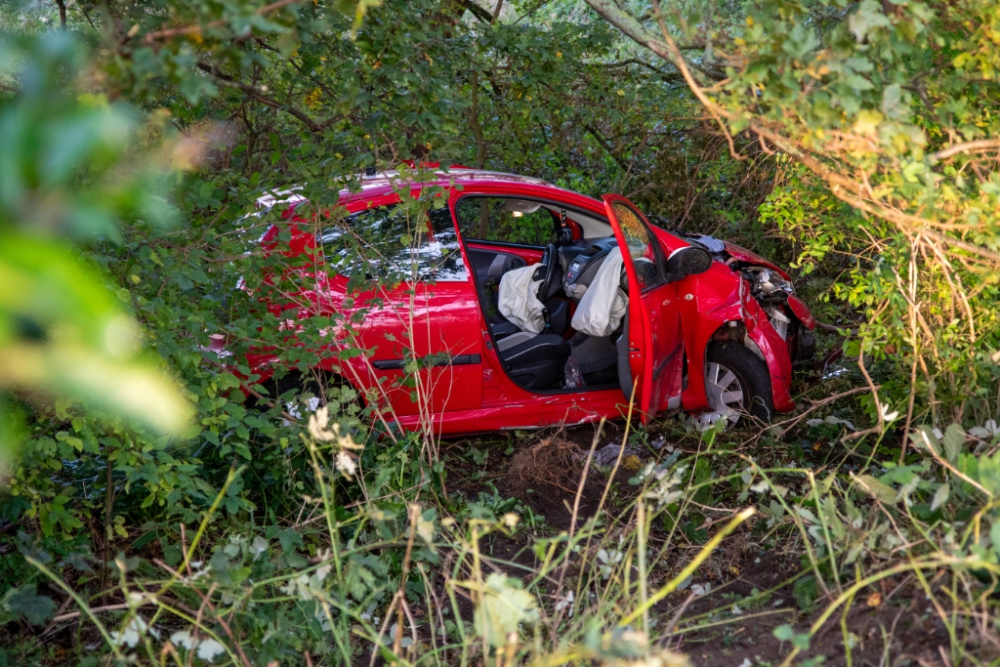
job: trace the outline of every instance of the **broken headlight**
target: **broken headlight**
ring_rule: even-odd
[[[760,301],[785,300],[787,296],[795,294],[795,289],[791,282],[780,275],[777,271],[763,267],[748,267],[743,270],[743,274],[751,286],[752,294]]]

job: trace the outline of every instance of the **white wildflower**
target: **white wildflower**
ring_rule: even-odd
[[[881,414],[882,418],[886,423],[890,423],[898,419],[899,415],[900,414],[898,410],[896,411],[889,412],[889,406],[886,404],[882,404],[881,409]]]
[[[357,470],[357,468],[355,460],[346,450],[341,450],[337,453],[336,460],[336,468],[350,480]]]
[[[568,594],[555,605],[555,611],[560,612],[570,606],[570,616],[572,616],[572,604],[575,598],[574,592],[571,590]]]
[[[112,641],[116,646],[126,645],[130,648],[134,648],[138,643],[142,634],[148,630],[148,626],[142,617],[136,615],[128,624],[122,632],[114,631],[110,633]]]
[[[310,415],[308,423],[308,428],[311,436],[318,442],[330,442],[337,439],[337,434],[332,430],[328,428],[329,420],[329,409],[326,405],[317,410],[314,414]]]

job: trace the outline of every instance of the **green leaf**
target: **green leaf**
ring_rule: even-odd
[[[497,573],[492,573],[488,577],[480,596],[480,600],[475,613],[475,630],[493,646],[497,647],[505,645],[509,634],[517,631],[521,622],[532,622],[538,619],[537,603],[533,595],[519,587],[519,581]]]
[[[849,551],[847,556],[844,561],[844,565],[850,565],[854,563],[858,558],[861,554],[864,548],[864,544],[855,544]]]
[[[848,18],[848,25],[858,42],[865,41],[869,33],[877,28],[890,26],[890,22],[883,12],[882,7],[876,0],[863,0],[858,6],[857,10]]]
[[[23,587],[11,589],[4,598],[2,603],[4,608],[11,613],[23,615],[27,621],[35,625],[43,625],[51,618],[55,611],[56,605],[52,599],[46,596],[36,595],[36,587],[32,585],[27,585]]]
[[[935,511],[947,502],[950,494],[950,487],[948,482],[943,483],[935,493],[932,500],[931,507],[931,511]]]
[[[857,118],[853,126],[854,132],[860,135],[873,135],[884,118],[880,112],[866,109],[858,113]]]
[[[137,325],[125,312],[107,287],[108,281],[89,267],[82,264],[65,244],[24,235],[4,234],[0,246],[0,298],[0,324],[12,317],[29,322],[38,333],[5,340],[0,345],[0,386],[14,385],[68,398],[144,421],[155,428],[178,435],[188,427],[193,408],[175,382],[160,371],[155,360],[135,354],[139,342]]]
[[[908,115],[909,109],[904,100],[903,95],[903,90],[899,84],[891,84],[884,89],[881,107],[883,113],[890,119],[901,119]]]
[[[868,493],[882,502],[890,504],[895,502],[897,495],[897,491],[869,474],[860,475],[855,478],[861,487]]]
[[[781,641],[791,641],[793,645],[800,650],[808,650],[810,636],[806,633],[796,633],[790,624],[783,624],[773,630],[774,636]]]
[[[909,435],[916,446],[940,455],[941,451],[941,446],[938,440],[934,434],[931,428],[925,425],[921,427]]]
[[[955,464],[966,440],[966,433],[960,424],[952,424],[947,427],[943,440],[945,456],[949,463]]]

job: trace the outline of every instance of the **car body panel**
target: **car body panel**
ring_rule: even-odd
[[[723,241],[727,253],[733,258],[738,261],[753,265],[762,266],[778,272],[781,276],[787,280],[791,279],[790,275],[785,271],[770,261],[751,251],[734,244],[727,241]]]
[[[681,304],[689,371],[687,384],[682,395],[682,404],[685,411],[695,412],[709,408],[704,382],[704,373],[689,372],[694,368],[704,368],[706,348],[719,331],[731,323],[743,323],[750,338],[762,352],[772,377],[772,398],[776,411],[785,412],[795,408],[790,398],[791,364],[785,343],[774,329],[763,310],[750,295],[749,287],[744,279],[719,262],[715,262],[707,272],[678,281],[678,298]]]
[[[376,392],[392,409],[388,417],[407,429],[431,423],[440,435],[577,423],[621,416],[628,410],[628,399],[621,389],[528,390],[515,383],[505,371],[481,305],[468,250],[489,250],[513,253],[533,265],[541,260],[543,249],[462,238],[455,207],[460,198],[471,195],[528,198],[558,203],[609,223],[623,248],[625,243],[611,207],[615,201],[631,207],[659,243],[665,257],[689,242],[649,223],[639,210],[623,198],[610,194],[602,201],[552,186],[541,179],[455,167],[420,184],[402,182],[398,174],[386,173],[362,179],[360,192],[342,192],[340,204],[349,214],[399,201],[395,188],[408,187],[414,195],[429,186],[444,188],[468,278],[460,280],[378,287],[348,295],[347,279],[297,258],[310,255],[316,244],[315,226],[294,212],[300,202],[292,201],[286,216],[293,232],[288,248],[282,251],[303,282],[300,292],[283,305],[267,300],[269,310],[282,318],[291,338],[314,315],[340,318],[320,356],[319,367],[335,372],[363,392]],[[708,408],[704,377],[706,348],[722,329],[740,321],[771,371],[774,406],[780,412],[791,410],[791,360],[785,342],[770,323],[767,314],[752,296],[744,278],[721,261],[714,261],[708,271],[654,287],[642,295],[633,265],[625,261],[629,279],[630,370],[638,381],[635,404],[644,421],[673,406],[695,413]],[[246,357],[255,374],[265,379],[271,374],[277,356],[263,348]],[[407,372],[406,359],[430,357],[437,362],[416,372],[418,388],[398,385]],[[737,260],[783,271],[754,253],[727,243],[727,249]],[[815,326],[807,306],[795,297],[788,305],[804,326]],[[368,349],[370,354],[350,356],[339,354],[346,346]],[[351,323],[351,315],[381,299],[359,322]],[[263,239],[266,247],[275,245],[274,234]],[[412,401],[414,391],[423,392],[422,400]]]
[[[749,289],[744,287],[743,292],[744,298],[741,305],[744,320],[747,330],[747,334],[759,349],[770,371],[773,403],[775,410],[779,412],[788,412],[796,408],[791,396],[792,364],[785,340],[778,334],[764,311],[756,301],[749,296]]]
[[[482,363],[483,345],[477,319],[467,315],[480,306],[470,282],[439,282],[433,285],[404,283],[378,292],[371,291],[352,295],[355,303],[350,307],[345,307],[346,280],[338,275],[332,282],[329,305],[331,311],[338,311],[348,317],[357,311],[364,314],[354,330],[349,346],[370,350],[370,354],[352,359],[353,368],[340,371],[365,380],[364,389],[377,388],[384,393],[397,415],[419,414],[421,406],[433,412],[481,408],[482,394]],[[407,375],[406,362],[411,355],[417,359],[430,359],[428,367],[418,369],[413,388],[398,383]],[[412,399],[411,392],[422,392],[426,399],[418,403]],[[448,359],[458,359],[459,363],[444,363]]]
[[[494,399],[479,409],[441,413],[422,418],[416,415],[404,416],[397,419],[396,423],[405,430],[417,429],[428,423],[432,424],[434,432],[441,435],[454,436],[494,431],[513,430],[527,430],[555,426],[572,425],[594,422],[604,418],[612,419],[627,416],[627,406],[618,388],[579,393],[568,399],[561,396],[550,396],[543,400],[520,401],[503,399],[501,395],[494,395]]]
[[[814,316],[808,307],[800,298],[795,295],[789,295],[787,302],[794,315],[810,330],[814,330],[816,325],[816,321]]]
[[[717,331],[731,321],[741,320],[740,278],[721,262],[713,262],[709,270],[701,274],[687,277],[677,283],[677,299],[680,306],[688,365],[687,383],[682,394],[682,406],[686,411],[695,412],[709,408],[705,386],[704,372],[696,372],[706,367],[705,354],[708,345]]]

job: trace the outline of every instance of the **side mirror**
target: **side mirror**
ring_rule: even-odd
[[[712,257],[709,252],[702,248],[694,246],[686,246],[673,251],[667,259],[667,273],[681,276],[687,276],[699,274],[708,270],[712,263]]]

